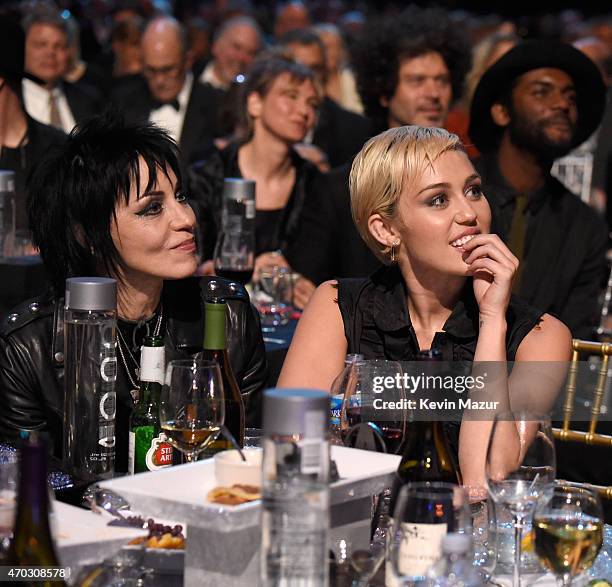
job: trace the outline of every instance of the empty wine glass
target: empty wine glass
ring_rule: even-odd
[[[160,424],[170,443],[184,454],[188,463],[197,460],[197,455],[217,437],[224,422],[225,412],[224,391],[220,369],[216,362],[192,359],[171,361],[168,365],[160,399]]]
[[[506,506],[513,516],[515,542],[513,576],[513,587],[520,587],[521,539],[523,524],[526,518],[531,515],[538,499],[554,482],[556,469],[555,451],[550,420],[546,417],[526,412],[507,412],[496,415],[490,435],[486,459],[485,476],[488,490],[491,497],[496,503]]]
[[[276,326],[288,324],[292,312],[293,288],[293,277],[291,272],[288,268],[276,265],[272,267],[261,269],[255,277],[253,288],[252,300],[260,315],[261,325],[266,326]]]
[[[550,491],[545,493],[539,500],[534,514],[535,550],[541,562],[560,579],[562,587],[569,587],[574,577],[592,566],[603,544],[603,514],[601,502],[597,493],[586,488],[559,483]]]
[[[393,523],[387,544],[387,577],[391,577],[390,584],[405,585],[412,585],[425,580],[427,571],[441,557],[441,544],[443,536],[450,532],[471,534],[471,518],[467,495],[462,487],[450,483],[425,482],[421,483],[409,483],[400,489],[393,514]]]
[[[473,561],[484,581],[488,581],[491,577],[491,573],[495,565],[495,552],[493,536],[490,535],[490,527],[495,518],[492,514],[492,510],[493,506],[486,488],[480,485],[462,485],[462,486],[468,497],[471,519],[472,533]]]

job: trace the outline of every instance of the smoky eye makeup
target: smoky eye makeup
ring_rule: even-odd
[[[139,206],[135,214],[138,216],[150,216],[160,213],[163,208],[163,201],[164,197],[163,193],[151,193],[143,196],[139,201]]]

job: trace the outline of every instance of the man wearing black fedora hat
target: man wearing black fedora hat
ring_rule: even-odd
[[[515,279],[514,290],[531,304],[558,317],[569,326],[574,337],[591,337],[596,319],[598,292],[606,267],[607,230],[603,221],[595,212],[550,175],[553,162],[587,139],[599,124],[605,104],[605,89],[600,73],[592,61],[570,45],[548,40],[534,40],[521,43],[506,54],[485,73],[476,88],[471,108],[469,135],[482,155],[475,163],[483,178],[484,190],[493,211],[493,231],[499,234],[522,263]]]

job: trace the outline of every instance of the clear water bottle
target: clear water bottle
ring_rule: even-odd
[[[8,170],[0,170],[0,257],[12,257],[14,249],[15,227],[16,220],[15,211],[15,175],[14,171]]]
[[[271,389],[264,392],[263,415],[264,437],[261,566],[261,586],[266,587],[324,587],[329,584],[328,545],[330,514],[329,468],[330,464],[328,436],[329,394],[322,391],[291,389]]]
[[[465,534],[449,533],[442,538],[441,546],[442,558],[431,567],[427,573],[427,587],[485,587],[485,584],[477,571],[473,568],[473,561],[471,537]]]
[[[348,390],[350,397],[348,401],[358,402],[357,398],[359,382],[359,375],[358,366],[364,363],[364,356],[361,354],[347,354],[343,369],[333,382],[331,388],[330,435],[330,444],[335,445],[344,445],[342,434],[342,406],[346,391]]]
[[[223,205],[221,227],[214,251],[214,259],[215,271],[217,275],[246,284],[251,280],[254,267],[255,245],[255,181],[236,178],[227,178],[224,180]]]
[[[116,398],[115,384],[117,372],[116,347],[116,281],[110,278],[88,277],[66,279],[64,326],[65,399],[64,408],[64,463],[70,472],[82,479],[112,478],[115,465],[115,432]]]

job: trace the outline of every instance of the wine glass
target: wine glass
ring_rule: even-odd
[[[387,546],[387,575],[392,577],[391,582],[400,585],[411,585],[425,580],[428,569],[440,558],[442,537],[449,532],[471,534],[471,518],[467,495],[463,488],[455,484],[436,482],[421,482],[404,485],[399,492],[393,513],[393,522]]]
[[[215,273],[219,276],[246,284],[250,282],[253,275],[254,265],[254,249],[253,245],[243,232],[240,216],[230,216],[226,217],[223,230],[219,235],[214,252],[214,263]]]
[[[253,292],[251,298],[260,315],[262,326],[276,326],[288,324],[292,312],[293,288],[293,277],[291,271],[285,267],[275,265],[260,270],[253,285]]]
[[[225,414],[224,392],[220,368],[216,362],[192,359],[170,361],[167,367],[165,380],[160,399],[160,426],[171,444],[185,455],[187,462],[195,462],[199,453],[217,437],[224,422]]]
[[[534,515],[535,550],[541,562],[560,579],[562,587],[570,587],[573,577],[590,568],[598,555],[603,543],[603,514],[601,502],[597,493],[586,488],[558,482],[551,491],[546,492],[537,503]]]
[[[376,359],[353,363],[343,383],[344,388],[336,392],[344,394],[340,412],[340,429],[344,444],[351,447],[393,454],[401,453],[407,422],[407,410],[400,403],[407,393],[401,383],[403,373],[401,363],[397,361]]]
[[[475,566],[485,582],[489,580],[496,561],[495,556],[495,550],[490,532],[490,527],[495,518],[492,511],[493,505],[490,500],[489,494],[484,486],[478,485],[461,485],[468,496],[472,530],[473,562]]]
[[[520,587],[521,535],[524,522],[532,513],[538,498],[554,483],[556,468],[555,450],[550,420],[546,417],[526,412],[505,412],[496,415],[490,435],[486,458],[485,475],[488,491],[494,502],[508,508],[513,517],[515,545],[514,552],[513,587]]]

